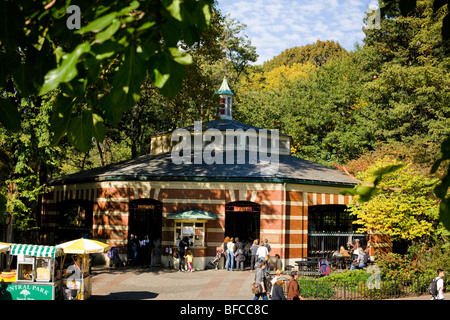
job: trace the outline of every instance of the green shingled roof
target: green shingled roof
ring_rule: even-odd
[[[230,89],[227,82],[226,78],[224,78],[220,88],[219,89],[215,94],[225,94],[234,95],[234,94]]]

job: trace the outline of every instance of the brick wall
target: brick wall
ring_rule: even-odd
[[[162,202],[163,219],[162,224],[162,244],[164,249],[173,245],[174,221],[165,218],[168,214],[191,209],[197,209],[211,212],[217,216],[218,220],[206,222],[205,249],[195,250],[194,254],[211,258],[215,253],[215,248],[221,245],[225,236],[225,204],[237,201],[249,201],[260,204],[260,238],[269,240],[272,250],[271,255],[278,254],[286,264],[293,264],[295,260],[306,256],[307,252],[308,206],[326,204],[348,204],[351,197],[338,195],[342,188],[276,183],[191,182],[115,181],[113,182],[98,182],[79,184],[53,186],[50,192],[43,197],[42,220],[43,242],[52,242],[52,234],[57,226],[58,216],[58,203],[71,199],[79,199],[91,201],[93,206],[93,237],[105,241],[109,244],[125,248],[128,235],[129,203],[136,199],[154,199]]]

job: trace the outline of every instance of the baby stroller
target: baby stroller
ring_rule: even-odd
[[[111,268],[114,264],[115,267],[119,267],[123,266],[123,263],[121,259],[120,258],[117,247],[112,247],[108,253],[108,258],[109,256],[110,260],[109,264]]]
[[[218,269],[218,264],[222,256],[222,251],[220,250],[218,250],[216,255],[213,259],[209,261],[205,268],[206,271],[209,267],[213,268]]]
[[[329,262],[325,259],[321,259],[319,262],[319,270],[320,276],[326,276],[330,275],[330,273]]]

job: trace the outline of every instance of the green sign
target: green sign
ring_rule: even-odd
[[[53,300],[53,286],[46,285],[32,284],[10,284],[2,283],[0,287],[0,300]]]

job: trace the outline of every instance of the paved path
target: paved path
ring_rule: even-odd
[[[162,268],[144,269],[146,268],[122,268],[94,267],[93,272],[92,283],[93,291],[91,299],[96,300],[208,300],[250,300],[254,297],[251,292],[251,284],[256,273],[249,271],[227,271],[223,269],[216,270],[212,269],[202,271],[186,272],[179,272],[175,270]]]
[[[161,268],[110,268],[96,265],[93,269],[92,288],[93,293],[90,300],[252,300],[251,286],[256,272],[247,271],[227,271],[223,269],[217,270],[213,269],[190,272],[179,272],[173,269]],[[390,300],[430,300],[430,294]],[[446,301],[450,301],[450,293],[445,293]]]

